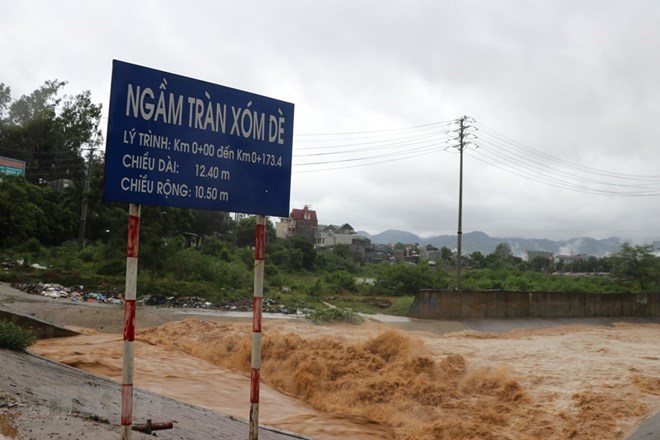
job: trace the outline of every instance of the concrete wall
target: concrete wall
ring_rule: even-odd
[[[0,310],[0,320],[8,320],[23,328],[31,330],[39,339],[74,336],[79,334],[77,332],[59,327],[52,324],[29,316],[13,313],[8,311]]]
[[[491,318],[572,318],[595,317],[660,317],[660,293],[634,294],[565,293],[553,292],[466,291],[454,291],[422,290],[417,293],[408,315],[412,317],[431,319],[464,320]]]

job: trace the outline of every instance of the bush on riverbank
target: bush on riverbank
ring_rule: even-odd
[[[30,331],[19,326],[13,322],[6,320],[0,320],[0,348],[5,348],[16,351],[23,351],[35,341],[36,337],[33,332]]]
[[[307,317],[317,324],[325,322],[344,322],[354,324],[361,324],[365,320],[362,316],[356,313],[349,308],[339,307],[320,308],[311,312]]]

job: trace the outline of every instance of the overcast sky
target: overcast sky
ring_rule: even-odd
[[[372,233],[400,228],[420,235],[453,234],[457,231],[459,159],[454,140],[460,116],[470,116],[471,143],[464,154],[463,232],[481,230],[494,237],[567,238],[582,236],[601,238],[613,236],[637,240],[660,237],[660,2],[652,0],[532,1],[234,1],[0,1],[0,81],[10,86],[15,99],[50,79],[68,80],[67,94],[91,89],[93,99],[107,110],[113,58],[295,103],[294,161],[290,207],[313,206],[321,224],[350,223],[354,228]]]

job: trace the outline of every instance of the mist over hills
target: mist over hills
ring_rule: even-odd
[[[513,238],[499,238],[491,237],[484,232],[476,231],[463,234],[462,245],[463,255],[478,251],[486,255],[492,253],[499,243],[509,243],[514,254],[521,257],[525,257],[525,251],[544,251],[551,252],[556,255],[574,255],[583,254],[604,257],[618,252],[623,242],[620,238],[614,237],[603,239],[596,239],[588,237],[580,237],[563,240]],[[439,248],[445,246],[453,250],[456,250],[456,235],[441,235],[422,238],[410,232],[397,230],[387,230],[380,233],[372,235],[363,231],[358,231],[359,234],[368,238],[374,243],[381,244],[394,244],[398,243],[409,244],[417,243],[420,247],[430,244]],[[648,244],[653,244],[656,250],[660,248],[660,240]]]

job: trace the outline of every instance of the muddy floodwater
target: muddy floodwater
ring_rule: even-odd
[[[385,324],[372,322],[358,326],[316,326],[302,320],[269,322],[264,325],[260,417],[262,423],[320,439],[452,439],[534,439],[621,439],[647,416],[660,410],[660,324],[616,324],[612,326],[573,325],[495,333],[469,331],[441,332],[395,329]],[[249,403],[250,323],[185,319],[140,331],[136,337],[135,386],[247,420]],[[42,340],[30,348],[34,353],[121,382],[122,348],[121,335],[91,333],[70,338]]]
[[[11,440],[18,437],[18,431],[13,427],[11,415],[7,414],[0,414],[0,440]]]

